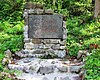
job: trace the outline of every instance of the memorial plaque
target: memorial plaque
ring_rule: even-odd
[[[47,39],[51,38],[49,39],[62,39],[63,37],[63,19],[61,15],[56,14],[54,15],[29,15],[29,19],[28,26],[29,26],[28,33],[28,37],[33,39],[34,38],[38,38]]]

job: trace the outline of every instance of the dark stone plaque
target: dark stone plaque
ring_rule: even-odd
[[[29,23],[28,27],[29,25],[28,34],[29,36],[28,37],[33,39],[34,38],[41,38],[48,39],[48,38],[52,39],[53,38],[58,39],[62,39],[63,37],[63,20],[61,15],[56,14],[54,15],[29,15],[29,20],[28,25]]]

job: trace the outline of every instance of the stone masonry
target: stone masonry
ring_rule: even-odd
[[[66,39],[67,35],[66,24],[63,20],[62,15],[58,14],[54,14],[53,10],[48,9],[48,10],[41,9],[42,6],[40,5],[34,5],[34,7],[31,6],[33,8],[28,8],[29,6],[26,6],[26,9],[24,11],[24,15],[23,15],[25,19],[24,35],[24,49],[25,49],[24,51],[30,52],[34,54],[35,56],[35,52],[39,51],[38,52],[38,54],[41,54],[42,51],[43,55],[46,54],[52,53],[61,58],[65,57],[66,53],[65,48],[66,50]]]

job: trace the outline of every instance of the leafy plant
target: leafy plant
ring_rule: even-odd
[[[94,51],[91,56],[87,57],[86,62],[86,63],[85,67],[87,71],[86,74],[86,80],[99,80],[100,78],[100,49],[96,50],[92,50]]]
[[[0,55],[0,71],[3,71],[3,67],[1,63],[4,56],[1,52]]]
[[[100,23],[98,20],[94,19],[93,20],[94,5],[93,0],[26,0],[30,2],[40,3],[44,5],[44,9],[53,9],[55,13],[63,14],[66,21],[66,23],[68,31],[67,42],[67,46],[70,56],[76,56],[78,51],[81,49],[84,50],[85,48],[85,50],[90,48],[89,44],[94,44],[100,45]],[[0,61],[2,60],[4,54],[2,53],[6,50],[9,49],[14,52],[23,48],[23,18],[22,16],[24,8],[25,0],[0,0]],[[100,73],[97,71],[100,71],[99,67],[98,69],[100,63],[99,62],[99,50],[98,50],[94,53],[93,51],[93,53],[87,60],[86,66],[87,72],[86,80],[98,80],[100,79],[99,75]],[[3,67],[0,62],[0,70],[3,70]],[[51,58],[56,56],[52,55]],[[49,58],[51,56],[49,56],[45,58]],[[6,80],[7,80],[7,78],[3,78]]]

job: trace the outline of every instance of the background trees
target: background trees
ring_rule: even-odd
[[[95,12],[94,17],[96,17],[100,15],[100,0],[95,0]]]

